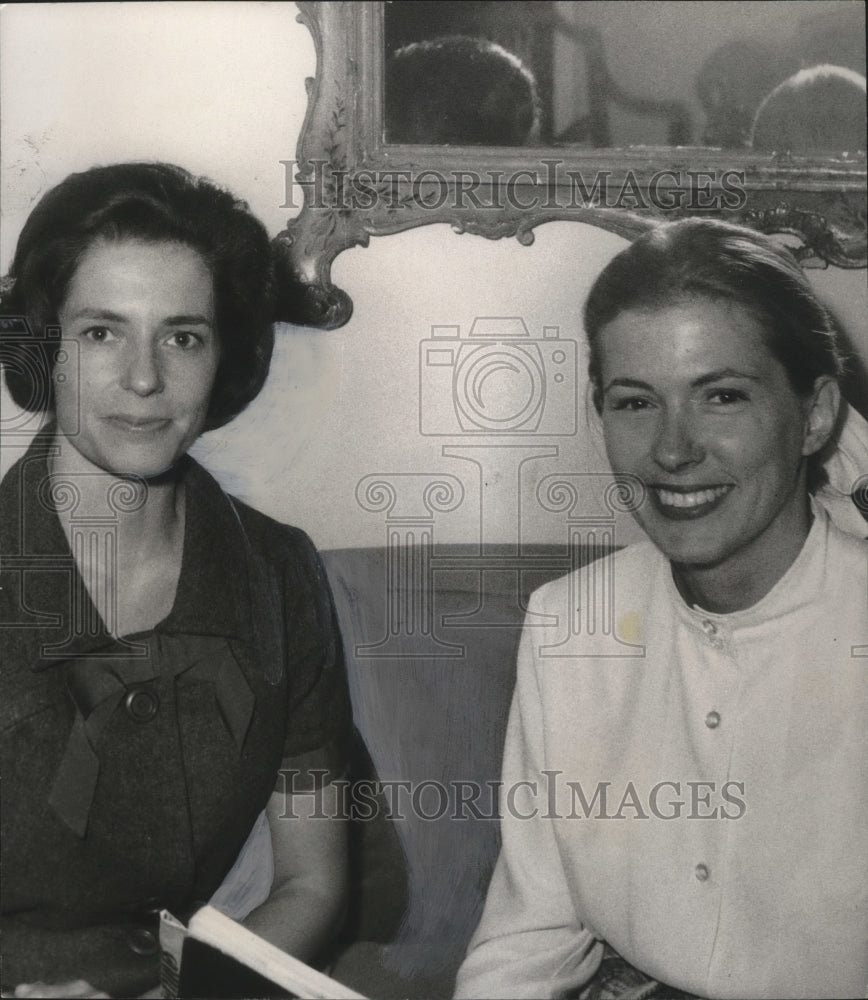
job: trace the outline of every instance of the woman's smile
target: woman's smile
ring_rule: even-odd
[[[130,415],[114,415],[106,418],[111,422],[123,430],[135,433],[143,433],[154,432],[167,427],[170,423],[170,419],[166,418],[154,418],[138,417]]]
[[[717,509],[733,487],[729,484],[714,486],[693,487],[669,485],[647,484],[648,493],[662,515],[673,520],[688,520],[704,516]]]

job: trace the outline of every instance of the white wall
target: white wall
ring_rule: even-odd
[[[315,53],[308,31],[295,21],[294,3],[246,2],[90,3],[4,4],[0,16],[0,62],[3,220],[0,256],[7,263],[30,205],[42,192],[74,170],[120,159],[172,160],[195,172],[208,175],[243,195],[270,229],[277,232],[286,222],[282,160],[293,157],[306,106],[304,78],[315,73]]]
[[[404,487],[421,488],[407,474],[451,474],[462,479],[467,494],[457,511],[437,516],[437,537],[442,540],[516,541],[563,541],[563,517],[541,513],[533,492],[540,476],[556,471],[603,471],[606,464],[585,425],[581,383],[578,433],[568,438],[533,437],[532,445],[557,450],[557,455],[527,462],[518,482],[518,453],[495,438],[477,439],[482,468],[443,454],[443,444],[460,444],[461,438],[424,436],[419,431],[419,346],[435,324],[469,326],[476,316],[522,316],[536,338],[545,326],[560,326],[561,336],[580,339],[579,310],[591,281],[623,241],[602,231],[572,222],[542,226],[532,247],[456,234],[440,225],[372,241],[369,248],[344,252],[333,266],[334,281],[352,296],[356,311],[345,329],[328,333],[281,327],[271,376],[261,397],[233,424],[202,439],[196,452],[230,490],[280,519],[302,525],[322,548],[383,543],[384,515],[363,510],[354,496],[360,479],[374,473],[398,474]],[[20,227],[38,196],[70,172],[98,163],[141,158],[171,160],[223,183],[245,198],[274,234],[286,224],[283,160],[293,158],[306,104],[304,77],[314,73],[314,48],[307,30],[296,22],[294,3],[8,4],[0,13],[2,192],[0,268],[8,267]],[[842,319],[865,342],[865,274],[828,271],[816,276]],[[19,453],[24,440],[5,433],[0,464],[4,471]],[[3,428],[11,427],[15,411],[3,395]],[[620,541],[636,537],[629,522],[619,525]]]

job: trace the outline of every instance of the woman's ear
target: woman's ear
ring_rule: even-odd
[[[806,456],[816,453],[825,445],[834,432],[841,403],[841,394],[837,381],[830,376],[820,376],[815,380],[813,392],[807,409],[802,454]]]

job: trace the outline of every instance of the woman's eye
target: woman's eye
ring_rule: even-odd
[[[102,326],[96,326],[85,329],[80,335],[85,339],[95,343],[103,343],[113,338],[113,335],[109,328]]]
[[[720,388],[714,390],[709,394],[709,398],[712,402],[723,405],[727,405],[746,401],[748,398],[747,394],[741,390],[735,389]]]
[[[202,344],[201,337],[189,331],[179,331],[169,336],[168,343],[185,350],[193,349]]]
[[[651,407],[651,401],[643,397],[624,397],[615,399],[610,403],[611,409],[616,411],[639,412],[646,410]]]

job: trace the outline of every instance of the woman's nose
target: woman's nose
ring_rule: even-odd
[[[673,472],[701,461],[704,455],[704,450],[697,436],[697,429],[689,414],[681,413],[669,413],[662,416],[653,444],[652,455],[655,462],[664,470]]]
[[[130,343],[123,362],[125,362],[122,381],[123,387],[142,396],[148,396],[163,390],[163,377],[158,357],[151,345]]]

